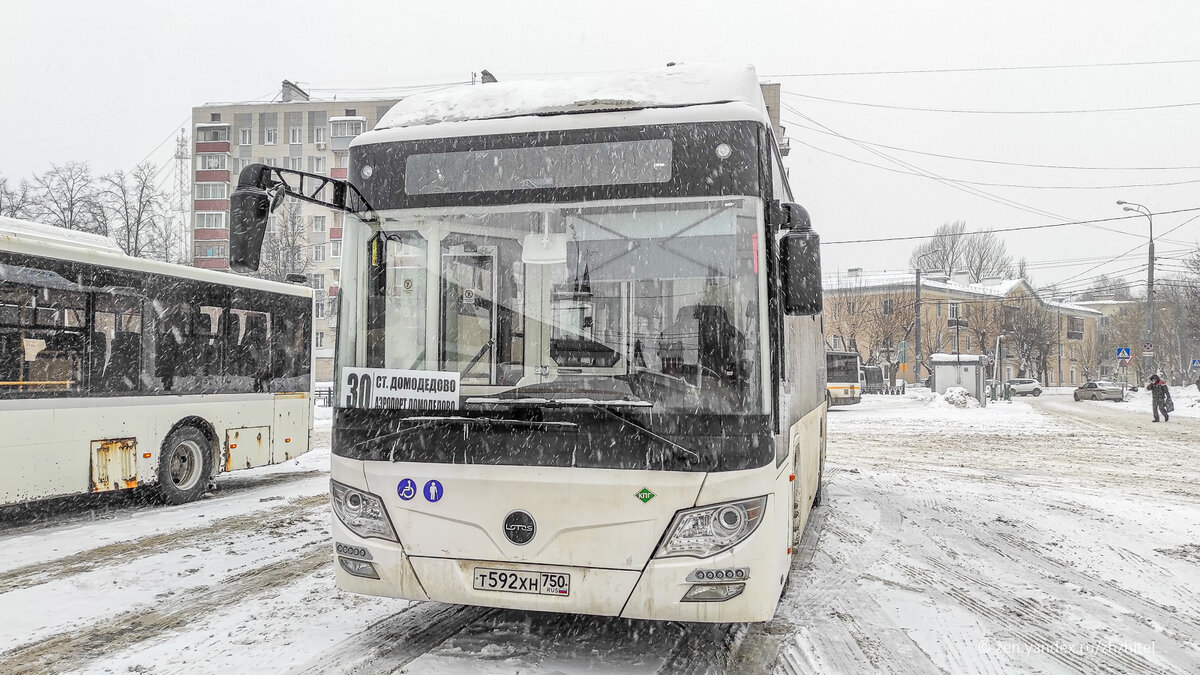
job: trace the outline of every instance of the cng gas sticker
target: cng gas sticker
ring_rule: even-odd
[[[341,372],[343,399],[339,401],[339,407],[354,408],[413,410],[452,410],[458,408],[460,373],[456,371],[425,371],[371,368],[343,368]]]
[[[644,487],[637,493],[636,493],[635,497],[644,503],[648,502],[656,496],[652,491],[645,487]]]
[[[442,485],[438,480],[429,480],[424,486],[424,496],[427,501],[434,503],[440,500],[444,493]]]
[[[416,484],[414,480],[410,478],[406,478],[398,483],[397,490],[398,495],[402,500],[407,501],[413,499],[416,495]]]

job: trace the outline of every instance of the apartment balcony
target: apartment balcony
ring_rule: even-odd
[[[336,179],[346,179],[348,176],[348,168],[341,168],[335,167],[330,169],[330,177]]]
[[[227,170],[197,170],[195,173],[195,182],[230,182],[231,171]]]
[[[968,328],[968,320],[961,318],[956,319],[952,318],[947,320],[947,327],[951,329],[964,329]]]
[[[198,268],[215,269],[229,269],[229,264],[227,258],[214,258],[202,257],[200,258],[194,258],[194,266]]]
[[[193,237],[195,241],[206,240],[229,240],[229,230],[222,228],[198,228],[193,230]]]
[[[199,199],[194,201],[194,211],[228,211],[230,207],[229,199]]]
[[[1084,336],[1083,331],[1075,331],[1067,330],[1066,335],[1068,340],[1082,340]]]
[[[338,240],[342,239],[343,228],[339,227],[330,227],[328,231],[328,240]]]
[[[228,153],[231,149],[231,143],[228,141],[197,141],[195,151],[198,153],[215,153],[219,152]]]

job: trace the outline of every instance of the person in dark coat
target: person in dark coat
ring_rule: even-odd
[[[1152,394],[1152,400],[1153,422],[1160,422],[1159,415],[1161,409],[1163,421],[1169,421],[1169,415],[1165,406],[1168,395],[1168,386],[1156,375],[1152,375],[1148,387]]]

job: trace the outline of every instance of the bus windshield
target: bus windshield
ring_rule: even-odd
[[[382,230],[365,242],[363,277],[342,290],[342,308],[358,307],[359,322],[345,326],[338,345],[340,366],[454,374],[459,384],[458,405],[465,409],[528,404],[620,406],[680,414],[767,414],[763,364],[767,363],[761,298],[765,295],[761,210],[755,198],[680,199],[656,199],[618,205],[572,206],[533,204],[519,206],[456,208],[451,212],[394,211],[382,213]]]

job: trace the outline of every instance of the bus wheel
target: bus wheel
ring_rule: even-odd
[[[174,430],[164,442],[158,468],[158,481],[157,492],[160,499],[169,504],[180,504],[196,500],[203,493],[212,470],[212,456],[211,445],[204,434],[193,426],[183,426]]]
[[[818,475],[818,484],[813,498],[812,505],[814,508],[821,505],[823,501],[823,462]]]

